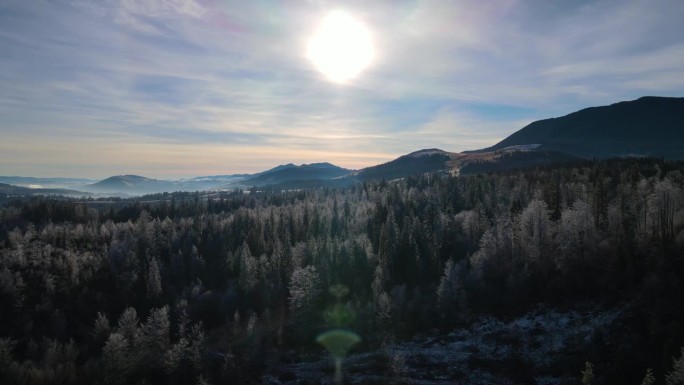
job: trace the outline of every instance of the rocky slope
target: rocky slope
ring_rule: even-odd
[[[412,384],[425,385],[448,384],[491,385],[502,384],[576,384],[587,357],[586,353],[597,338],[608,344],[622,337],[618,332],[621,319],[629,313],[628,308],[571,310],[557,310],[542,307],[518,318],[506,320],[489,317],[479,319],[470,326],[444,335],[418,337],[391,345],[378,352],[351,354],[345,361],[346,384]],[[331,384],[332,365],[330,357],[321,352],[320,360],[285,364],[276,364],[263,381],[268,384]]]

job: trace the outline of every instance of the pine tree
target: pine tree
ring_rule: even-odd
[[[156,258],[152,258],[149,265],[147,279],[147,287],[146,295],[148,299],[157,299],[161,297],[162,291],[161,279],[159,266]]]
[[[127,307],[124,311],[119,318],[117,326],[116,332],[120,333],[126,339],[130,345],[134,345],[138,343],[140,332],[138,325],[139,321],[136,310],[131,307]]]
[[[316,300],[320,292],[320,278],[315,266],[308,266],[303,268],[298,268],[292,273],[289,285],[289,303],[292,316],[296,318],[299,315],[307,312],[311,306]]]
[[[445,265],[444,271],[437,290],[437,302],[439,310],[443,320],[446,324],[450,324],[458,316],[458,312],[463,310],[465,298],[462,294],[462,284],[460,280],[460,266],[454,264],[450,258]]]
[[[142,337],[143,347],[148,365],[155,368],[161,368],[165,355],[170,346],[170,324],[168,310],[168,306],[161,307],[163,308],[152,309],[146,323],[142,327]]]
[[[529,204],[520,214],[515,223],[520,242],[519,246],[525,258],[526,262],[538,263],[543,264],[544,256],[548,250],[551,240],[551,227],[550,214],[545,202],[534,198]]]
[[[375,270],[373,281],[371,285],[375,307],[376,319],[380,327],[387,327],[391,319],[391,301],[389,296],[384,289],[385,273],[381,265],[377,265]]]
[[[653,385],[655,382],[655,378],[653,374],[653,372],[651,368],[648,368],[645,375],[644,379],[642,381],[641,385]]]
[[[390,323],[391,317],[391,300],[387,292],[383,291],[375,298],[376,315],[376,319],[379,325],[383,327],[388,327]]]
[[[673,358],[673,370],[666,375],[666,385],[684,385],[684,347],[682,347],[680,352],[680,356],[677,360]]]
[[[593,248],[596,237],[596,231],[591,206],[587,203],[583,201],[576,201],[573,206],[562,211],[558,235],[559,245],[561,252],[558,257],[557,264],[562,267],[572,263],[583,265],[585,263],[587,255]]]
[[[102,354],[102,360],[104,365],[106,376],[106,383],[113,384],[121,384],[125,383],[125,378],[130,372],[133,366],[132,362],[130,361],[128,343],[123,335],[119,333],[112,333],[106,342]]]
[[[585,385],[591,385],[593,381],[594,377],[593,370],[593,366],[591,362],[586,362],[585,365],[585,369],[582,373],[582,384]]]
[[[252,290],[257,285],[259,277],[259,264],[257,259],[252,255],[249,247],[246,241],[243,244],[239,253],[240,270],[239,283],[242,290],[248,292]]]
[[[98,315],[94,324],[93,333],[93,339],[97,342],[98,346],[102,346],[102,344],[106,341],[110,334],[111,329],[109,321],[105,314],[98,312]]]

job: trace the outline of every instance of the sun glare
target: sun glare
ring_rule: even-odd
[[[374,52],[370,34],[366,27],[347,13],[340,11],[334,11],[327,15],[316,32],[308,42],[307,51],[307,56],[321,73],[334,82],[343,83],[355,77],[369,65],[373,59]]]

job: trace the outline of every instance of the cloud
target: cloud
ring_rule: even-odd
[[[439,147],[450,151],[459,152],[467,150],[473,150],[486,147],[503,139],[512,131],[512,127],[519,128],[531,122],[524,119],[514,120],[510,119],[498,120],[485,120],[481,114],[450,108],[442,108],[431,119],[416,129],[402,134],[394,145],[402,148],[404,152],[419,148]],[[410,146],[405,145],[410,142]]]
[[[636,98],[644,94],[681,96],[684,86],[684,47],[679,39],[684,33],[684,3],[676,0],[545,2],[509,0],[445,2],[436,0],[370,1],[245,2],[170,0],[126,0],[53,2],[11,0],[0,6],[0,136],[0,174],[52,175],[104,177],[111,173],[137,172],[150,176],[257,171],[287,162],[329,161],[351,168],[369,166],[420,148],[440,147],[451,152],[488,146],[533,120],[566,114],[583,107]],[[376,47],[376,60],[368,70],[345,86],[329,83],[304,56],[307,39],[326,12],[342,7],[370,27]],[[90,171],[78,167],[86,163]]]

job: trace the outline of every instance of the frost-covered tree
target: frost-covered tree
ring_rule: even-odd
[[[291,276],[289,284],[289,306],[292,313],[295,316],[307,310],[317,299],[321,290],[320,287],[320,278],[316,268],[313,266],[307,266],[303,268],[298,268],[294,270]]]
[[[111,245],[109,249],[109,264],[119,288],[130,290],[133,286],[138,278],[138,260],[133,249],[133,236],[128,232],[123,233],[126,238],[119,240],[115,240]]]
[[[623,241],[625,236],[623,226],[624,228],[625,215],[623,214],[623,210],[619,203],[614,201],[608,205],[606,222],[608,234],[609,234],[614,244],[619,244]]]
[[[161,297],[162,293],[162,285],[160,271],[158,263],[156,258],[152,258],[149,264],[147,278],[146,293],[147,299],[157,299]]]
[[[371,289],[373,297],[373,301],[376,320],[379,326],[387,326],[391,319],[391,301],[389,296],[384,287],[386,279],[386,273],[381,264],[378,264],[375,269],[373,280],[371,284]]]
[[[477,272],[481,272],[485,265],[499,256],[497,238],[494,229],[490,228],[485,231],[479,242],[479,249],[471,257],[471,263]]]
[[[139,322],[136,310],[131,307],[127,307],[124,311],[119,318],[117,325],[116,332],[120,333],[131,345],[138,343],[140,335]]]
[[[448,260],[445,265],[444,272],[437,290],[438,307],[443,321],[447,324],[451,324],[465,306],[465,297],[462,291],[463,287],[461,280],[460,273],[461,269],[459,265],[455,265],[452,260]]]
[[[193,373],[197,372],[201,367],[201,355],[203,351],[205,338],[201,323],[193,325],[189,330],[179,330],[179,340],[168,349],[164,358],[164,368],[167,373],[172,374],[178,372],[187,371]],[[179,328],[182,326],[179,323]]]
[[[78,355],[78,350],[73,340],[68,343],[62,343],[56,340],[52,340],[48,342],[42,361],[43,370],[52,383],[62,384],[75,383],[77,375],[76,362]]]
[[[142,327],[142,345],[146,362],[150,367],[159,368],[162,366],[164,357],[170,346],[170,322],[169,320],[168,305],[160,308],[152,309],[148,317],[146,322]]]
[[[111,331],[111,328],[109,320],[105,314],[98,312],[98,314],[94,324],[93,331],[93,338],[98,344],[102,344],[105,340],[106,341]]]
[[[389,325],[391,320],[391,309],[392,305],[390,297],[387,292],[383,291],[375,297],[375,314],[378,325],[385,326]]]
[[[482,235],[487,227],[486,216],[482,210],[467,210],[458,213],[454,219],[460,226],[467,240],[474,244]]]
[[[545,202],[534,198],[520,214],[515,221],[515,228],[518,244],[518,249],[522,252],[524,261],[528,263],[534,263],[545,264],[545,257],[549,252],[551,246],[552,232],[552,224],[549,211]]]
[[[578,200],[573,206],[562,211],[558,235],[558,241],[561,252],[558,258],[557,262],[559,266],[564,266],[570,263],[578,263],[583,264],[589,254],[595,246],[596,234],[591,206],[584,201]]]
[[[654,385],[655,381],[655,377],[651,368],[648,368],[645,375],[644,379],[642,381],[641,385]]]
[[[684,385],[684,346],[680,352],[680,358],[673,358],[673,366],[672,370],[666,376],[666,385]]]
[[[240,273],[239,283],[242,290],[246,292],[252,290],[257,285],[259,278],[259,260],[251,254],[250,249],[247,242],[243,242],[239,253]]]
[[[593,369],[593,365],[590,361],[585,363],[585,368],[582,372],[582,384],[585,385],[590,385],[593,383],[594,377]]]
[[[668,178],[665,178],[654,185],[653,192],[649,198],[649,209],[652,219],[653,227],[661,240],[665,241],[669,241],[674,238],[675,226],[675,215],[681,206],[682,196],[681,190]]]
[[[107,340],[102,351],[102,360],[106,374],[105,379],[106,383],[113,384],[121,384],[126,383],[126,376],[131,372],[133,365],[130,358],[128,342],[122,333],[112,333]]]

